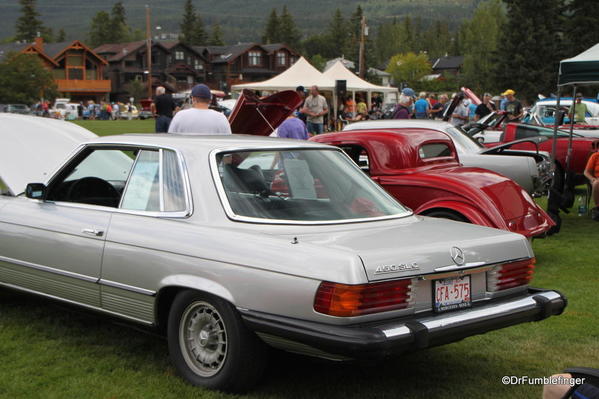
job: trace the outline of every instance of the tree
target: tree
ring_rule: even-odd
[[[206,45],[207,37],[201,17],[195,13],[195,9],[191,0],[186,0],[184,7],[184,12],[182,21],[180,25],[180,40],[189,45]]]
[[[110,42],[115,43],[120,43],[128,41],[130,36],[129,28],[126,21],[126,12],[123,3],[120,1],[113,5],[111,12],[110,19],[110,25],[111,37]]]
[[[222,31],[220,26],[221,25],[217,23],[212,26],[212,31],[209,39],[208,40],[207,44],[211,46],[223,46],[224,42],[222,38]]]
[[[274,7],[271,12],[267,21],[264,34],[262,39],[263,43],[267,44],[280,42],[280,38],[281,22]]]
[[[360,5],[358,5],[355,11],[351,16],[349,20],[349,31],[348,33],[349,37],[347,41],[347,46],[344,50],[347,58],[354,61],[358,62],[359,54],[359,49],[361,34],[361,23],[363,16],[363,11]]]
[[[88,41],[93,48],[106,43],[111,43],[113,37],[111,30],[111,20],[110,15],[104,11],[100,11],[92,18],[90,30],[88,36]]]
[[[31,104],[42,98],[53,100],[57,94],[56,85],[51,72],[45,68],[38,56],[30,54],[14,53],[10,53],[0,65],[0,103],[14,103]]]
[[[475,11],[472,19],[463,24],[462,29],[464,34],[462,45],[464,52],[463,79],[468,85],[472,89],[479,92],[497,89],[493,80],[494,56],[498,46],[500,35],[506,21],[506,17],[504,8],[500,0],[487,0],[479,4]]]
[[[327,38],[329,42],[329,50],[328,54],[321,54],[329,59],[343,55],[343,51],[347,48],[348,44],[349,34],[346,22],[339,8],[337,8],[328,27],[327,34]]]
[[[555,88],[559,60],[564,57],[561,42],[561,33],[563,20],[559,18],[563,0],[503,0],[507,7],[508,20],[501,32],[495,63],[495,69],[496,87],[511,88],[518,92],[521,99],[533,100],[540,93],[550,94]]]
[[[57,37],[56,38],[56,42],[64,42],[66,39],[66,34],[64,29],[62,28],[61,28],[58,33]]]
[[[413,52],[407,52],[409,53],[395,55],[391,58],[387,67],[386,71],[392,75],[394,80],[397,84],[402,83],[406,83],[411,86],[418,82],[421,78],[428,74],[433,70],[426,54],[422,53],[417,54]]]
[[[599,31],[597,28],[597,15],[599,15],[599,2],[595,0],[572,0],[567,7],[567,15],[570,15],[566,23],[566,28],[564,32],[566,36],[566,45],[564,47],[568,52],[563,56],[567,57],[574,56],[585,50],[594,44],[599,43]]]
[[[296,25],[292,15],[289,13],[287,7],[283,6],[281,17],[279,19],[280,28],[279,29],[279,41],[285,43],[294,48],[299,48],[300,38],[300,33]]]
[[[139,103],[139,100],[145,98],[147,95],[147,87],[141,80],[133,79],[124,85],[125,90],[128,94],[128,97],[133,97],[135,103]]]
[[[21,7],[21,14],[17,20],[15,25],[16,31],[15,40],[25,42],[32,42],[38,34],[43,36],[46,31],[41,20],[39,19],[40,15],[36,9],[36,0],[19,0]]]
[[[321,71],[323,71],[326,65],[326,59],[319,54],[315,54],[314,56],[310,58],[310,63],[317,69]]]

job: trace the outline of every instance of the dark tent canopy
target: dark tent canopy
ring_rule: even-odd
[[[572,58],[562,60],[560,63],[558,81],[558,86],[585,84],[594,84],[599,83],[599,44],[597,44],[592,47]]]

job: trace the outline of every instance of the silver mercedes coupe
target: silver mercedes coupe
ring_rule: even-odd
[[[530,288],[536,258],[526,237],[513,233],[459,222],[416,216],[365,175],[340,149],[316,143],[238,135],[224,136],[127,135],[85,139],[89,134],[74,125],[4,115],[0,119],[0,173],[4,194],[0,196],[0,286],[43,296],[156,328],[167,336],[171,359],[182,376],[193,384],[226,391],[246,391],[259,379],[267,358],[267,346],[332,360],[380,359],[459,340],[472,335],[561,314],[567,301],[558,291]],[[60,150],[72,153],[53,171],[48,162],[59,157]]]

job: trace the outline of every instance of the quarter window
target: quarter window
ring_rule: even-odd
[[[139,153],[126,187],[121,206],[122,209],[145,211],[160,211],[160,178],[159,174],[160,162],[158,151],[148,151],[144,150]]]
[[[430,144],[425,144],[421,146],[419,150],[419,154],[421,159],[426,159],[444,157],[448,157],[452,155],[451,149],[447,144],[441,143],[432,143]]]

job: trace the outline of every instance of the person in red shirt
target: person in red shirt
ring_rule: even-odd
[[[593,152],[589,159],[585,168],[584,175],[589,181],[592,187],[592,195],[594,200],[595,206],[593,210],[593,219],[598,220],[599,222],[599,154],[598,150],[599,146],[596,141],[592,146]]]

